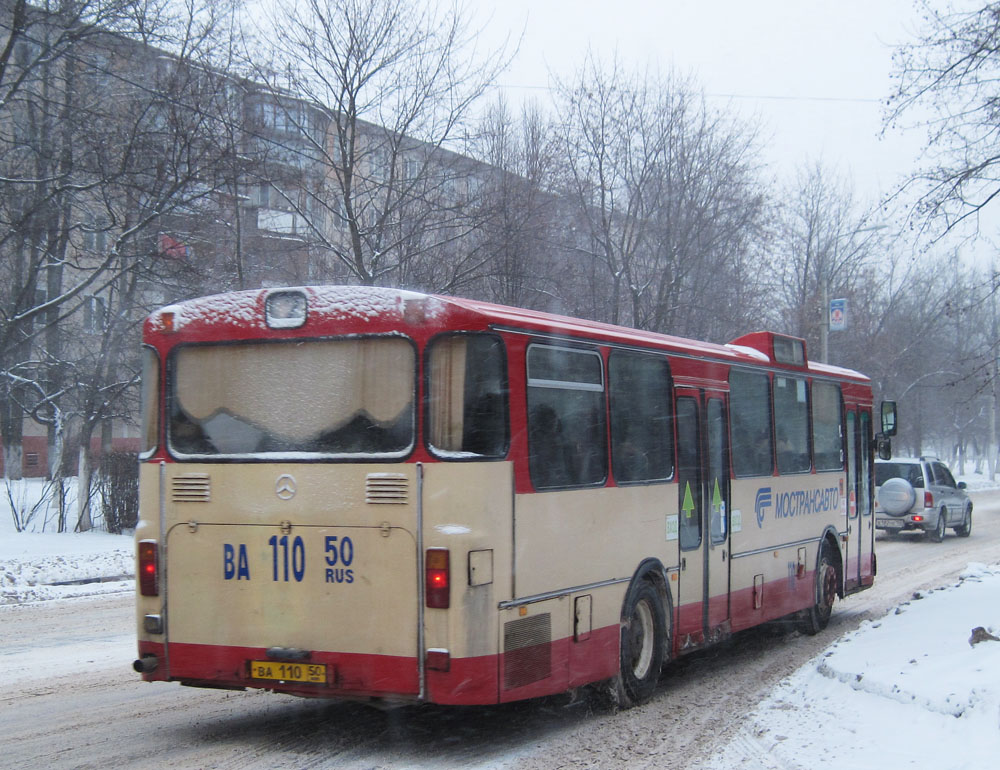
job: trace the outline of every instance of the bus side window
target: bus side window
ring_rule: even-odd
[[[778,470],[780,474],[808,472],[811,468],[809,441],[809,411],[807,382],[803,379],[776,375],[773,384],[773,401],[775,428],[777,436],[777,458]]]
[[[432,451],[446,459],[499,458],[506,456],[509,440],[505,349],[500,338],[489,334],[463,334],[438,338],[429,347],[428,368],[427,440]]]
[[[594,350],[535,344],[529,346],[527,356],[527,383],[529,468],[533,485],[538,489],[602,485],[607,478],[608,460],[605,422],[603,364],[600,354]]]
[[[760,476],[771,475],[773,471],[773,457],[771,433],[771,406],[769,377],[765,374],[735,370],[730,373],[730,410],[732,445],[732,463],[736,477]]]
[[[667,480],[673,476],[673,440],[669,365],[665,357],[614,350],[609,355],[609,378],[608,387],[610,398],[612,465],[616,482],[622,484]]]
[[[817,471],[828,470],[842,470],[844,463],[842,416],[842,399],[839,385],[833,383],[813,382],[812,389],[812,412],[814,457]]]

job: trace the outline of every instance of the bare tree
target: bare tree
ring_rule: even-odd
[[[301,214],[314,223],[313,234],[331,257],[330,271],[364,284],[433,281],[417,263],[420,258],[433,258],[445,288],[470,268],[456,244],[470,229],[465,202],[475,197],[477,186],[469,187],[470,167],[464,159],[448,150],[460,143],[471,108],[505,63],[503,50],[481,58],[462,8],[396,0],[301,0],[275,5],[267,23],[284,31],[275,44],[276,61],[269,71],[259,67],[255,75],[268,83],[286,122],[298,129],[298,147],[327,171],[323,184],[293,201]],[[312,110],[297,111],[292,96],[303,98]],[[324,120],[318,124],[312,116],[318,112]],[[449,253],[459,264],[446,264]]]
[[[856,203],[850,185],[818,162],[800,170],[794,189],[788,194],[780,222],[777,245],[776,273],[773,288],[774,296],[780,297],[780,315],[788,332],[807,339],[819,360],[828,361],[829,301],[834,298],[846,298],[850,306],[857,293],[870,281],[877,260],[884,251],[885,226],[873,219],[870,212]]]
[[[708,110],[690,82],[671,74],[668,78],[628,74],[616,59],[607,69],[591,54],[573,85],[559,84],[558,93],[566,177],[563,183],[571,201],[573,221],[579,227],[569,263],[580,270],[581,293],[588,292],[590,307],[577,307],[582,314],[659,331],[705,336],[731,333],[735,316],[720,322],[725,310],[734,306],[726,290],[746,281],[755,282],[755,271],[745,269],[755,246],[762,238],[766,198],[754,167],[754,134],[723,115]]]
[[[483,256],[483,263],[474,292],[493,301],[521,307],[549,308],[559,280],[552,254],[558,229],[558,218],[565,212],[553,188],[557,157],[552,128],[535,105],[523,107],[518,118],[513,115],[505,99],[500,97],[484,115],[478,137],[478,155],[493,171],[481,189],[475,247]]]
[[[6,473],[20,471],[21,426],[26,414],[49,426],[50,473],[59,474],[70,427],[79,446],[81,523],[86,528],[91,470],[88,451],[93,432],[124,416],[128,390],[135,384],[135,326],[147,302],[167,299],[152,287],[173,281],[191,286],[200,270],[180,257],[191,254],[196,236],[216,227],[225,202],[236,196],[224,183],[238,150],[231,141],[234,80],[213,67],[220,26],[226,11],[219,3],[186,3],[175,16],[167,3],[119,3],[113,25],[93,16],[30,15],[9,72],[14,84],[0,114],[0,182],[5,192],[0,234],[0,258],[13,279],[0,289],[0,371],[4,372],[3,426]],[[59,48],[36,45],[52,39],[64,41]]]
[[[896,86],[889,103],[888,126],[908,128],[922,127],[926,132],[926,165],[914,175],[909,186],[916,189],[920,201],[915,213],[922,218],[922,228],[940,222],[946,232],[967,219],[977,223],[979,214],[1000,194],[1000,156],[995,152],[1000,138],[1000,123],[997,119],[997,79],[1000,74],[1000,3],[989,2],[972,9],[956,9],[951,3],[942,8],[928,0],[919,0],[925,23],[917,41],[900,47],[895,54]]]

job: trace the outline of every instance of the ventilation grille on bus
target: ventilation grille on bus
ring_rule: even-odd
[[[551,672],[551,618],[549,613],[517,619],[504,624],[504,689],[514,689],[547,678]]]
[[[406,504],[408,500],[408,480],[405,474],[383,473],[367,474],[366,481],[366,492],[365,501],[369,504]]]
[[[172,480],[172,501],[180,503],[206,503],[211,501],[211,484],[209,475],[205,473],[188,473],[175,476]]]

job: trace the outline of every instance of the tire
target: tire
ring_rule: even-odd
[[[910,511],[916,501],[916,493],[912,485],[906,479],[895,477],[886,480],[878,490],[877,494],[879,508],[892,515],[899,515]]]
[[[626,597],[622,612],[619,674],[614,683],[615,699],[619,708],[629,708],[642,703],[649,699],[657,686],[665,654],[667,634],[664,609],[658,592],[651,582],[640,579],[632,584]]]
[[[966,507],[963,517],[962,524],[953,528],[955,533],[959,537],[969,537],[972,529],[972,505]]]
[[[936,543],[940,543],[944,540],[947,527],[947,512],[946,508],[942,508],[939,512],[937,525],[935,529],[927,532],[926,535],[929,540]]]
[[[828,544],[823,544],[817,565],[814,595],[815,599],[813,606],[802,612],[800,623],[800,630],[809,635],[816,635],[827,627],[832,613],[833,604],[837,596],[838,577],[832,549]]]

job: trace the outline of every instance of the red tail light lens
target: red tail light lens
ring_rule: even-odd
[[[929,491],[924,491],[924,508],[933,508],[934,506],[933,493]]]
[[[150,540],[143,540],[138,543],[138,579],[141,596],[158,596],[158,550],[156,541]]]
[[[448,549],[432,548],[426,550],[425,565],[425,603],[428,608],[447,609],[450,605],[450,561]]]

